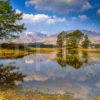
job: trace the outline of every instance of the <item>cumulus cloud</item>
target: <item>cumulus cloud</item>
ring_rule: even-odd
[[[16,9],[16,13],[23,13],[18,9]]]
[[[83,21],[87,20],[89,18],[85,15],[79,15],[80,20]]]
[[[98,9],[97,12],[98,15],[100,15],[100,9]]]
[[[72,21],[76,21],[77,19],[77,17],[72,17]]]
[[[88,19],[88,16],[86,15],[80,15],[77,17],[72,17],[72,21],[78,21],[76,20],[85,21]]]
[[[92,6],[89,2],[84,2],[84,5],[82,6],[82,10],[86,10],[93,7]]]
[[[40,32],[45,31],[45,33],[51,33],[51,34],[55,32],[57,32],[63,30],[64,27],[66,27],[67,21],[65,17],[61,17],[53,16],[45,14],[40,13],[42,14],[35,14],[23,13],[23,20],[22,18],[21,23],[24,23],[26,28],[27,28],[27,32],[34,31],[32,32],[36,31],[34,32]],[[17,9],[16,12],[16,13],[20,13],[21,11]]]
[[[29,14],[23,13],[23,21],[25,23],[42,23],[49,24],[62,23],[67,22],[66,19],[67,18],[62,18],[54,16],[49,16],[45,14]],[[19,9],[16,9],[16,13],[22,13]]]
[[[31,23],[29,22],[34,23],[41,23],[50,24],[61,23],[66,22],[66,19],[65,18],[61,18],[54,16],[50,16],[43,14],[35,14],[37,15],[31,14],[23,14],[23,19],[25,23]]]
[[[28,0],[30,1],[26,1],[26,5],[28,6],[32,6],[36,8],[34,9],[42,10],[46,10],[54,12],[58,12],[63,13],[73,11],[81,11],[86,10],[92,8],[92,6],[89,1],[90,0]]]

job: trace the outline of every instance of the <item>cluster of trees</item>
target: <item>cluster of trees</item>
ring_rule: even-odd
[[[61,48],[64,46],[64,41],[66,41],[66,45],[65,43],[66,47],[67,48],[78,48],[80,46],[84,48],[88,48],[90,43],[90,40],[89,40],[87,35],[86,35],[80,31],[79,30],[75,30],[75,31],[68,33],[64,32],[64,31],[59,34],[57,38],[57,45],[60,49]]]
[[[23,31],[25,29],[24,24],[19,23],[19,22],[22,18],[22,13],[16,13],[16,9],[15,11],[10,4],[10,1],[8,0],[0,0],[0,37],[1,39],[4,38],[16,37],[18,34],[17,35],[14,33],[19,33]]]

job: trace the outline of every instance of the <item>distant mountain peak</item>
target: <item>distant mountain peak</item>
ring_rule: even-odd
[[[57,36],[59,33],[57,33],[52,35],[48,35],[38,32],[25,32],[27,33],[22,33],[18,39],[13,40],[13,42],[20,43],[31,43],[40,42],[46,44],[56,44]],[[82,32],[88,35],[91,41],[96,43],[97,42],[99,41],[100,43],[100,33],[95,32],[93,31],[85,30],[81,30]],[[71,30],[69,31],[65,32],[68,33],[73,31],[75,30]]]

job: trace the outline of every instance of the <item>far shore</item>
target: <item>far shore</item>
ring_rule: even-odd
[[[24,50],[18,49],[6,49],[0,48],[0,58],[17,58],[25,56],[30,54],[37,53],[50,53],[58,51],[57,50],[57,48],[34,48],[24,49],[26,50],[22,49]],[[84,52],[96,53],[100,53],[100,49],[86,49],[80,48],[82,49],[74,49],[72,50],[76,50]]]
[[[57,48],[32,48],[29,50],[33,51],[42,53],[40,52],[44,53],[48,52],[46,53],[50,52],[54,52],[57,51]],[[87,49],[81,48],[77,49],[71,49],[73,50],[77,50],[85,52],[89,52],[100,53],[100,49],[95,49],[89,48]]]
[[[91,48],[87,49],[82,49],[84,48],[78,50],[85,52],[89,52],[100,53],[100,49],[89,49]]]
[[[30,48],[30,51],[43,53],[55,52],[57,49],[58,48]]]

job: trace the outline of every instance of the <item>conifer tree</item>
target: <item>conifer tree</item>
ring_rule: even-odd
[[[1,0],[0,3],[0,38],[5,38],[14,37],[18,35],[18,33],[22,32],[25,28],[24,29],[24,24],[22,24],[18,21],[22,20],[22,13],[16,13],[16,9],[15,11],[10,4],[10,1],[8,0]],[[17,35],[14,34],[17,33]]]

